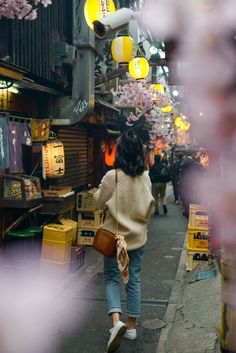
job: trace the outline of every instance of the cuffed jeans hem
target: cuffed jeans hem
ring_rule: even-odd
[[[108,313],[110,315],[113,313],[117,313],[122,314],[122,312],[120,308],[113,308],[109,310]]]
[[[130,317],[134,318],[138,318],[142,315],[140,314],[135,314],[127,312],[127,316]]]

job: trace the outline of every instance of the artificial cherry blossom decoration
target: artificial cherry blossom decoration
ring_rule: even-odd
[[[0,0],[0,19],[16,19],[35,20],[37,17],[37,7],[40,3],[41,4],[45,7],[52,4],[52,0]]]
[[[178,114],[175,107],[175,103],[171,99],[169,95],[165,92],[161,93],[151,87],[147,80],[138,81],[130,78],[128,74],[128,82],[118,88],[118,91],[112,91],[113,95],[117,99],[115,105],[124,108],[135,108],[134,111],[129,114],[127,118],[126,125],[131,127],[137,121],[142,117],[145,116],[145,125],[148,131],[150,148],[153,149],[155,145],[157,138],[161,138],[164,144],[176,143],[177,139],[176,128],[173,122],[173,118]],[[173,107],[171,113],[165,113],[161,109],[169,105]]]

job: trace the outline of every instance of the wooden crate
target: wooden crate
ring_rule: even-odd
[[[87,245],[92,246],[93,244],[94,237],[97,230],[98,229],[90,228],[82,228],[78,227],[77,244],[80,245]]]
[[[208,207],[205,205],[190,204],[189,211],[189,228],[194,229],[200,229],[207,230],[208,228]]]
[[[86,212],[87,211],[91,212],[96,210],[97,208],[97,206],[95,200],[94,201],[93,196],[97,189],[95,188],[88,191],[82,192],[77,193],[76,200],[76,207],[77,211],[82,211]]]
[[[102,210],[96,210],[98,211],[88,212],[78,212],[78,227],[83,228],[90,228],[97,229],[101,227],[103,223],[104,214]]]
[[[44,196],[49,197],[59,197],[69,193],[72,191],[72,187],[70,186],[49,186],[49,189],[43,189],[42,191],[44,195]]]

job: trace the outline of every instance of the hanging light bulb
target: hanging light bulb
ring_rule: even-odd
[[[84,7],[84,13],[87,24],[93,31],[94,29],[93,22],[112,13],[116,11],[115,5],[113,1],[114,0],[86,0]]]
[[[115,62],[120,63],[127,63],[131,61],[133,57],[133,38],[127,35],[123,35],[117,37],[113,39],[111,46],[111,48],[112,56]]]
[[[152,45],[153,46],[150,46],[149,50],[152,55],[154,55],[158,53],[158,48],[156,46]]]
[[[131,77],[137,80],[139,79],[143,79],[147,77],[149,73],[149,65],[148,60],[144,57],[136,57],[129,62],[129,67],[128,67]]]

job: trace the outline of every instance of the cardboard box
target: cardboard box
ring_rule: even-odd
[[[209,248],[209,243],[208,239],[209,233],[204,229],[194,229],[188,228],[187,247],[188,250],[195,251],[199,251],[197,250],[208,252]]]
[[[42,190],[43,193],[45,197],[58,197],[63,196],[71,192],[72,191],[72,187],[70,186],[49,186],[49,189],[46,189]]]
[[[187,271],[190,271],[196,268],[198,264],[207,263],[205,262],[209,260],[208,259],[209,252],[196,251],[192,251],[188,250],[187,253],[186,263],[186,267]]]
[[[79,245],[85,245],[92,246],[93,244],[94,237],[97,230],[98,229],[88,228],[78,228],[77,243]]]
[[[77,193],[76,200],[76,207],[77,211],[87,211],[92,212],[96,210],[97,208],[97,206],[95,201],[93,198],[94,193],[98,190],[95,188],[85,192],[81,192]]]
[[[102,210],[96,210],[98,211],[90,212],[79,212],[78,215],[78,227],[83,228],[92,228],[97,229],[101,227],[103,223],[104,213]]]

